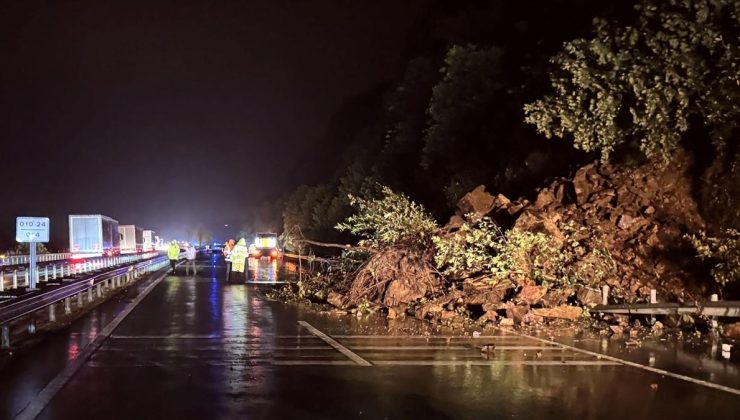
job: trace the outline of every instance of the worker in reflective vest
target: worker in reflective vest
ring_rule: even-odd
[[[230,283],[230,276],[232,268],[231,254],[235,246],[235,242],[234,239],[231,239],[224,244],[223,253],[226,263],[226,281]]]
[[[231,254],[230,259],[232,263],[232,269],[234,272],[243,273],[245,272],[245,265],[246,259],[248,255],[248,248],[245,239],[241,238],[238,242],[233,249]]]
[[[176,264],[179,260],[181,251],[179,245],[174,239],[170,244],[167,253],[173,275],[176,271]]]

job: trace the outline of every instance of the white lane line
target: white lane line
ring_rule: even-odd
[[[273,365],[294,366],[306,366],[315,365],[326,366],[330,365],[337,366],[355,366],[357,363],[353,361],[346,360],[334,361],[326,361],[294,360],[285,360],[283,361],[273,361],[272,363]]]
[[[393,335],[332,335],[336,338],[349,339],[355,338],[360,339],[421,339],[425,340],[436,339],[461,339],[466,340],[476,339],[474,340],[483,339],[508,339],[517,338],[516,336],[506,335],[484,336],[472,337],[474,336],[454,336],[450,335],[440,336],[415,336]]]
[[[92,355],[112,333],[118,326],[130,313],[163,279],[169,275],[169,270],[157,278],[101,331],[94,341],[86,346],[80,353],[78,357],[69,364],[53,379],[46,386],[21,412],[17,414],[14,418],[18,420],[31,420],[36,418],[56,395],[79,370]]]
[[[461,351],[466,350],[468,351],[477,349],[475,347],[465,346],[386,346],[357,346],[353,345],[352,350],[395,350],[404,351],[427,350],[450,350]],[[497,345],[495,347],[495,351],[504,350],[534,350],[557,351],[563,351],[564,349],[552,346],[519,346]]]
[[[147,339],[220,339],[225,337],[219,334],[203,335],[190,335],[184,334],[162,335],[114,335],[116,334],[110,336],[111,339],[130,339],[134,340]]]
[[[600,359],[606,359],[624,365],[641,369],[662,375],[719,390],[738,395],[740,395],[740,389],[733,388],[726,386],[698,379],[688,376],[675,373],[662,369],[652,367],[596,352],[591,351],[549,340],[540,338],[519,332],[511,331],[511,333],[535,340],[541,342],[558,346],[584,354],[594,356]]]
[[[372,366],[372,364],[339,343],[335,340],[314,327],[310,324],[304,321],[298,321],[298,324],[310,331],[313,334],[320,338],[338,351],[346,356],[358,365],[363,366]]]
[[[468,351],[473,349],[472,347],[458,346],[425,346],[420,346],[352,346],[352,350],[387,350],[410,351],[437,350],[458,350],[462,351],[464,350]]]
[[[500,365],[511,366],[616,366],[620,364],[616,362],[598,361],[456,361],[434,360],[423,361],[409,360],[384,360],[382,361],[373,361],[374,365],[379,366],[496,366]]]

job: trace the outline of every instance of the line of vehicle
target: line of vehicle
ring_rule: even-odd
[[[299,325],[305,328],[310,332],[320,338],[338,351],[346,356],[358,365],[363,366],[372,366],[372,364],[347,348],[335,340],[319,330],[314,327],[306,321],[298,321]]]

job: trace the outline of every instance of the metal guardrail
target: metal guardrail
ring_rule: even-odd
[[[0,265],[14,265],[29,264],[30,260],[30,255],[5,255],[0,257]],[[50,253],[46,254],[37,254],[37,262],[47,262],[63,260],[70,259],[73,254],[71,253]]]
[[[595,306],[592,311],[605,313],[638,315],[680,315],[685,314],[702,315],[720,317],[740,317],[740,301],[711,301],[689,305],[681,305],[677,303],[661,303],[602,305]]]
[[[94,294],[99,298],[103,295],[103,286],[107,289],[119,287],[128,283],[143,274],[157,270],[167,265],[168,261],[165,256],[159,256],[133,264],[116,268],[76,280],[72,280],[68,284],[45,291],[36,292],[27,297],[0,303],[0,348],[10,348],[10,323],[19,319],[33,314],[46,308],[49,308],[48,317],[50,321],[56,321],[55,305],[60,302],[64,302],[64,310],[65,314],[71,313],[71,299],[77,295],[78,306],[83,306],[83,294],[87,291],[89,303],[95,299]],[[36,329],[36,320],[31,316],[28,327],[29,333],[34,333]]]
[[[143,254],[134,254],[105,257],[99,257],[89,258],[78,262],[64,261],[57,263],[48,264],[44,266],[37,266],[37,279],[36,284],[42,284],[47,281],[56,279],[60,277],[68,276],[85,273],[103,268],[129,263],[139,260],[150,258],[159,253],[157,251]],[[4,269],[0,266],[0,293],[28,286],[31,284],[27,267],[15,267],[8,269]],[[72,254],[67,254],[71,257]]]

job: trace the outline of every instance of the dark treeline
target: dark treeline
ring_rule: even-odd
[[[300,170],[309,185],[302,185],[284,202],[284,230],[300,228],[304,236],[327,240],[343,239],[333,226],[351,213],[346,194],[364,194],[378,182],[408,194],[440,219],[444,219],[459,198],[477,185],[484,184],[492,191],[514,196],[527,195],[549,178],[565,173],[590,158],[564,142],[545,140],[524,122],[523,105],[546,93],[548,61],[562,46],[564,41],[588,34],[592,29],[592,17],[599,16],[615,20],[629,19],[634,13],[632,5],[624,1],[552,0],[526,0],[515,2],[469,1],[431,1],[409,34],[405,65],[396,80],[349,99],[334,116],[325,136]]]

